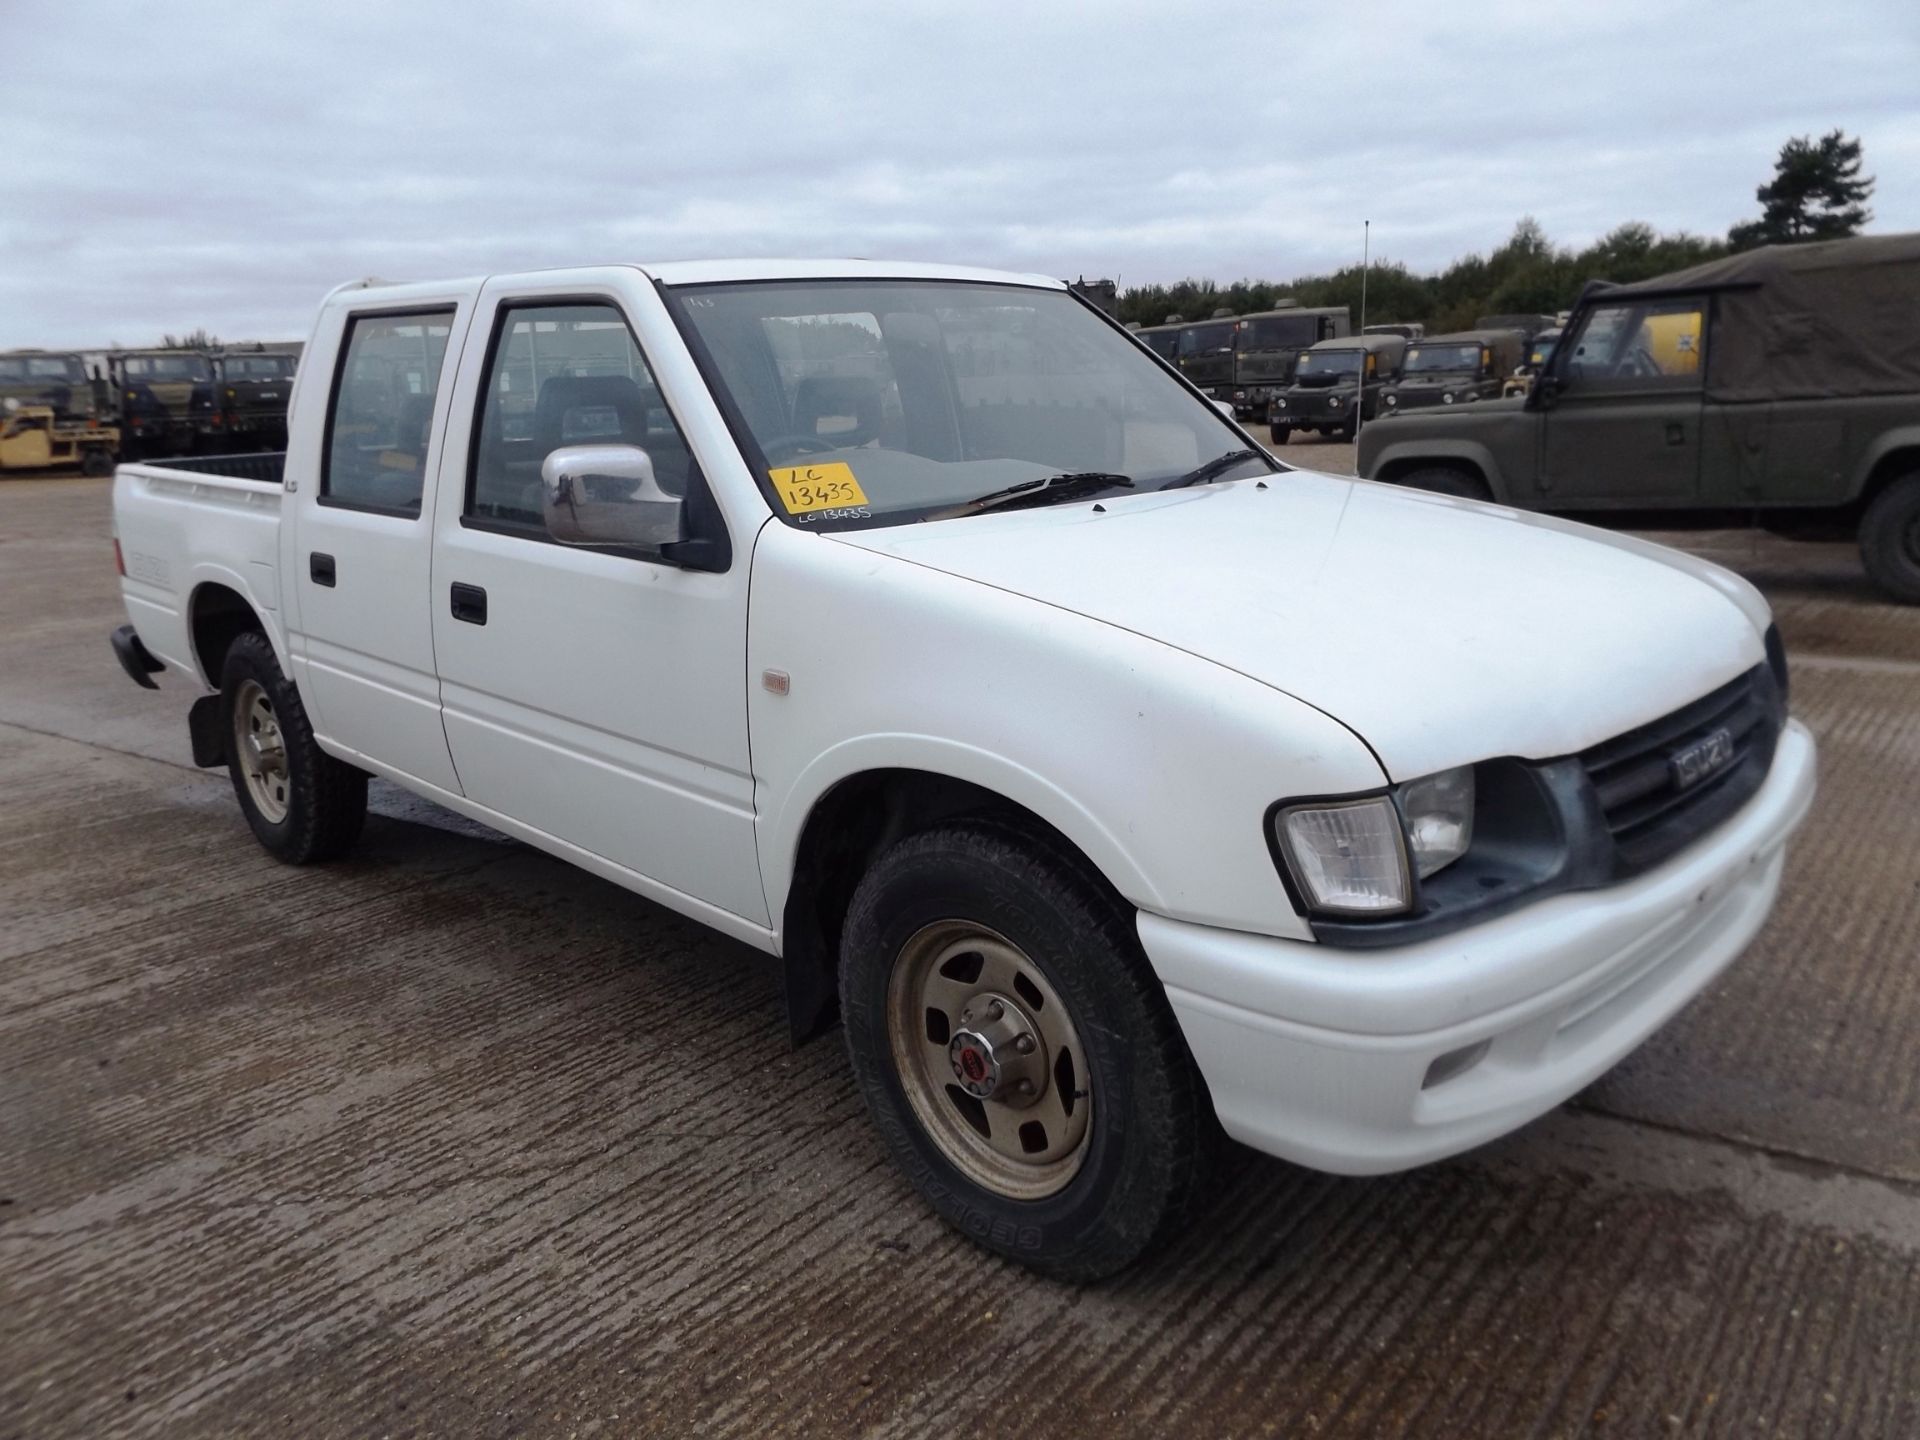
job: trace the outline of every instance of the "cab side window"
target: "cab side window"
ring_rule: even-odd
[[[1580,388],[1697,388],[1701,382],[1706,340],[1706,308],[1703,298],[1686,298],[1670,300],[1603,304],[1592,307],[1568,349],[1562,374],[1568,386]]]
[[[415,518],[420,514],[432,417],[454,313],[449,309],[428,312],[353,316],[348,321],[332,399],[322,469],[320,503]]]
[[[540,496],[540,466],[553,450],[578,443],[631,445],[647,451],[662,491],[685,495],[692,463],[687,445],[621,312],[613,304],[513,304],[502,308],[493,338],[473,449],[465,515],[477,525],[545,533]]]

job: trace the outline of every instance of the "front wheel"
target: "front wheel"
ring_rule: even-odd
[[[1289,441],[1292,431],[1290,426],[1274,424],[1270,428],[1272,442],[1277,445],[1286,445]]]
[[[225,656],[221,687],[227,719],[226,740],[230,776],[242,811],[260,844],[283,862],[302,864],[335,858],[351,847],[363,826],[367,801],[367,774],[326,754],[318,746],[298,692],[282,672],[264,634],[250,630],[236,638]]]
[[[1208,1097],[1163,993],[1138,946],[1131,913],[1062,848],[992,820],[962,821],[904,839],[880,857],[856,890],[846,925],[840,982],[848,1048],[855,1077],[892,1156],[939,1215],[980,1244],[1044,1273],[1075,1280],[1099,1279],[1126,1266],[1179,1226],[1196,1201],[1219,1135]]]
[[[1900,603],[1920,604],[1920,471],[1895,480],[1871,502],[1860,522],[1859,540],[1862,557],[1869,577],[1885,592]]]

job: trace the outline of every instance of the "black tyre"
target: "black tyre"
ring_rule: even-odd
[[[1920,471],[1896,479],[1870,503],[1860,523],[1859,544],[1866,571],[1877,586],[1900,603],[1920,604]]]
[[[1271,441],[1277,445],[1285,445],[1289,442],[1292,431],[1291,426],[1277,425],[1270,426]]]
[[[103,450],[88,450],[82,455],[80,468],[83,475],[96,478],[110,474],[114,467],[112,457]]]
[[[850,1063],[874,1120],[897,1163],[940,1216],[982,1245],[1043,1273],[1074,1280],[1098,1279],[1126,1266],[1185,1222],[1216,1154],[1220,1137],[1209,1098],[1162,991],[1138,946],[1131,912],[1060,846],[994,820],[959,821],[901,840],[875,863],[855,892],[845,928],[840,986]]]
[[[1493,497],[1484,481],[1469,472],[1446,466],[1431,466],[1412,471],[1396,478],[1393,482],[1401,486],[1433,493],[1481,501],[1491,501]]]
[[[235,639],[226,654],[221,676],[229,770],[239,804],[259,842],[272,854],[287,863],[304,864],[338,857],[350,848],[363,827],[367,802],[367,774],[326,754],[317,745],[298,692],[284,675],[264,634],[249,630]]]

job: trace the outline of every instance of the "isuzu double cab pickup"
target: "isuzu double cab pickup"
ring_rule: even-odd
[[[203,692],[188,711],[195,759],[228,769],[244,818],[270,853],[295,864],[342,856],[362,826],[369,776],[381,776],[781,958],[797,1037],[842,1020],[853,1075],[892,1154],[935,1211],[986,1246],[1059,1276],[1096,1277],[1128,1263],[1193,1211],[1220,1134],[1305,1165],[1360,1175],[1423,1164],[1510,1131],[1595,1079],[1723,971],[1763,924],[1814,784],[1812,741],[1786,714],[1786,663],[1762,598],[1726,571],[1648,544],[1483,504],[1281,467],[1165,363],[1056,281],[973,270],[850,262],[707,262],[344,288],[325,300],[294,387],[287,454],[121,467],[113,503],[128,620],[114,646],[136,680],[164,670]]]

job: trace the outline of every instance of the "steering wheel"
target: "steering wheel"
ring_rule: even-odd
[[[773,437],[760,441],[761,449],[769,461],[797,458],[802,455],[827,452],[841,447],[832,441],[813,434],[797,432]]]

